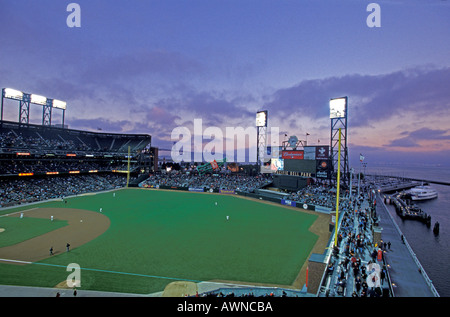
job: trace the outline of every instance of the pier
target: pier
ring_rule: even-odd
[[[378,188],[381,193],[397,192],[413,188],[417,186],[421,185],[421,183],[416,181],[410,180],[406,180],[398,179],[392,180],[392,178],[388,178],[390,180],[379,183],[378,184]]]
[[[409,200],[405,199],[405,195],[399,193],[392,195],[383,195],[382,199],[385,204],[390,204],[394,205],[396,211],[399,216],[403,219],[408,219],[417,220],[422,222],[429,226],[431,225],[431,218],[428,214],[418,207],[416,205],[410,204]]]
[[[420,185],[424,183],[435,184],[439,185],[450,186],[450,182],[444,181],[429,180],[423,179],[403,177],[392,176],[384,175],[378,175],[368,174],[366,175],[372,182],[376,183],[379,188],[382,192],[399,191],[409,189]]]

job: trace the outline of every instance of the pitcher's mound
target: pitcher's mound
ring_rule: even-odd
[[[167,285],[164,290],[162,297],[179,297],[192,296],[196,295],[196,294],[198,290],[197,284],[193,282],[183,281],[176,281],[178,282],[173,282]]]

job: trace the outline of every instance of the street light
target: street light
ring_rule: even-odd
[[[351,203],[352,199],[352,182],[354,170],[354,168],[351,168],[350,171],[350,196],[349,198]]]

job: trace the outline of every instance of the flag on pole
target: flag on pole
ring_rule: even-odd
[[[364,158],[364,157],[360,152],[360,162],[363,162]]]

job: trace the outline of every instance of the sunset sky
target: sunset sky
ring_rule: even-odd
[[[65,9],[73,1],[51,0],[28,1],[18,0],[0,0],[0,88],[8,87],[66,101],[65,122],[73,129],[121,133],[147,133],[152,135],[154,147],[168,148],[172,147],[171,131],[181,125],[193,131],[193,119],[202,119],[204,127],[247,127],[255,125],[255,113],[259,110],[269,110],[269,126],[280,127],[280,137],[295,135],[302,140],[308,132],[308,144],[330,144],[329,99],[348,95],[349,104],[348,135],[350,164],[358,164],[361,152],[369,163],[414,163],[449,164],[450,150],[450,0],[391,0],[387,1],[337,0],[75,0],[81,9],[81,27],[68,27],[66,20],[70,13]],[[368,16],[367,5],[375,1],[381,8],[381,27],[370,28],[365,22]],[[18,103],[6,101],[4,120],[18,121]],[[31,123],[41,123],[42,108],[34,105],[31,110]],[[54,110],[53,123],[60,123],[60,113]]]

